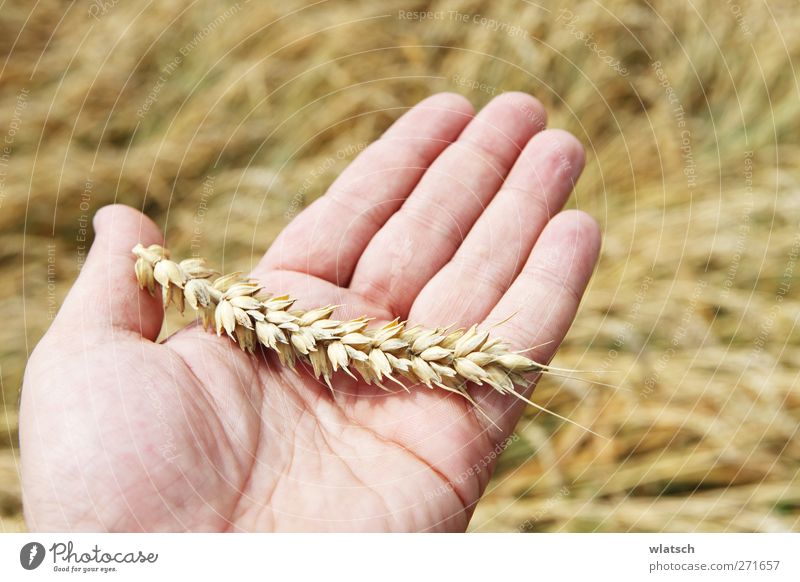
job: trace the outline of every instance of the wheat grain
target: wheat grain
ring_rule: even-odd
[[[456,393],[474,403],[467,389],[468,384],[487,385],[501,394],[511,394],[543,410],[522,396],[516,387],[527,387],[530,383],[525,374],[546,371],[547,367],[511,350],[509,345],[474,326],[464,329],[410,327],[397,319],[377,328],[369,328],[370,319],[365,316],[344,322],[330,318],[336,306],[330,305],[306,311],[292,309],[295,300],[287,295],[273,296],[265,293],[260,283],[237,273],[216,277],[217,273],[209,268],[203,259],[171,260],[169,251],[158,245],[143,246],[139,244],[132,250],[136,257],[135,271],[140,287],[154,294],[156,283],[161,286],[164,309],[173,302],[182,313],[187,305],[199,313],[205,328],[212,327],[219,336],[226,334],[244,350],[253,353],[259,345],[276,353],[281,363],[293,369],[298,361],[309,363],[316,378],[320,378],[332,389],[331,376],[339,370],[356,379],[356,372],[364,381],[388,391],[387,380],[409,391],[408,385],[403,380]]]

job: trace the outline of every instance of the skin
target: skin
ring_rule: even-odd
[[[193,325],[155,344],[162,322],[161,301],[138,289],[134,276],[132,246],[163,241],[157,225],[135,210],[119,205],[102,208],[94,217],[95,240],[80,275],[53,324],[30,358],[22,392],[20,431],[25,516],[31,530],[215,531],[332,530],[464,531],[490,476],[495,459],[522,412],[523,403],[480,386],[470,390],[495,427],[460,397],[420,386],[391,395],[337,374],[333,394],[301,368],[295,373],[282,368],[272,356],[243,354],[234,343]],[[288,225],[251,273],[270,290],[299,297],[298,308],[342,304],[333,317],[373,316],[379,323],[397,316],[425,326],[482,323],[517,349],[540,346],[530,352],[537,361],[548,362],[571,323],[599,252],[599,230],[593,219],[579,211],[560,211],[584,165],[583,148],[565,131],[544,129],[545,113],[537,99],[523,93],[505,93],[476,114],[467,100],[455,94],[436,94],[410,109],[344,171],[326,194]]]

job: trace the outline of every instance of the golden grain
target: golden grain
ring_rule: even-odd
[[[309,363],[315,376],[331,386],[331,376],[341,369],[354,378],[356,371],[365,382],[387,389],[386,380],[407,388],[400,378],[432,388],[443,388],[468,398],[467,389],[469,383],[489,386],[501,394],[511,394],[524,399],[515,387],[527,387],[530,382],[524,374],[545,371],[547,367],[512,351],[508,345],[473,326],[467,330],[425,329],[396,320],[377,328],[369,328],[369,318],[363,317],[347,321],[331,319],[335,306],[325,306],[306,311],[291,309],[295,300],[285,295],[274,297],[264,293],[260,284],[237,273],[211,279],[216,274],[201,258],[178,262],[168,259],[169,253],[157,245],[145,247],[139,243],[132,251],[137,257],[135,271],[140,287],[154,293],[153,278],[162,287],[165,309],[172,301],[180,307],[186,304],[203,315],[213,309],[213,327],[218,335],[226,334],[244,350],[254,354],[257,344],[276,353],[284,365],[294,367],[299,360]],[[204,315],[205,326],[211,321]]]

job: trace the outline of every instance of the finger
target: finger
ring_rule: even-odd
[[[562,130],[544,130],[529,141],[498,193],[481,216],[453,257],[422,290],[414,303],[410,317],[413,321],[425,321],[432,325],[468,325],[486,317],[518,275],[547,221],[563,206],[583,168],[585,158],[583,148],[576,138]]]
[[[401,208],[373,238],[359,262],[350,288],[401,317],[406,317],[413,302],[420,290],[451,257],[477,219],[495,194],[526,143],[544,124],[544,108],[533,97],[520,93],[508,93],[493,100],[470,123],[456,142],[445,150],[423,177],[416,189]]]
[[[517,351],[537,346],[525,355],[541,363],[549,362],[570,326],[597,260],[600,246],[600,234],[598,224],[588,214],[574,210],[560,213],[550,221],[543,231],[524,267],[512,285],[484,322],[483,329],[490,329],[493,336],[503,338]],[[513,397],[496,393],[485,387],[478,387],[473,392],[478,405],[501,428],[501,435],[507,435],[514,427],[524,407],[524,403]]]
[[[130,332],[154,341],[162,327],[163,311],[159,297],[153,297],[145,290],[140,290],[134,272],[135,257],[130,250],[139,242],[145,245],[157,243],[161,244],[163,240],[160,230],[150,219],[132,208],[122,205],[114,205],[101,208],[96,214],[93,221],[95,239],[77,280],[65,300],[53,324],[53,330],[57,333],[77,334],[97,331],[110,333],[114,331]]]
[[[475,113],[471,105],[462,95],[441,93],[424,100],[405,114],[378,140],[365,149],[335,181],[326,195],[319,199],[287,226],[265,255],[254,274],[271,270],[292,270],[307,273],[343,286],[348,283],[357,262],[368,242],[409,195],[425,171],[443,150],[458,136]]]

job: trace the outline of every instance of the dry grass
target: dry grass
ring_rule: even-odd
[[[467,329],[440,328],[428,329],[418,326],[408,326],[398,319],[376,326],[365,316],[343,321],[330,318],[337,306],[328,305],[306,310],[293,309],[296,300],[287,295],[275,296],[268,294],[261,282],[238,273],[218,276],[200,257],[175,261],[163,246],[137,244],[133,251],[136,258],[135,271],[139,286],[154,295],[158,283],[165,309],[174,303],[182,314],[188,305],[206,329],[214,328],[218,337],[225,334],[253,356],[260,347],[277,355],[281,364],[295,370],[298,361],[310,364],[314,377],[323,380],[333,393],[332,377],[339,370],[357,380],[356,372],[367,385],[375,385],[388,392],[399,387],[410,392],[409,383],[447,391],[458,395],[470,402],[494,425],[492,418],[486,415],[470,395],[469,384],[486,385],[500,394],[513,396],[537,407],[517,389],[530,387],[529,374],[549,371],[550,367],[536,362],[511,349],[507,343],[474,325]]]
[[[227,271],[248,269],[289,217],[319,194],[361,146],[375,138],[403,110],[434,91],[455,89],[480,106],[502,89],[530,91],[548,105],[550,124],[572,130],[587,146],[590,160],[572,203],[601,219],[606,240],[600,265],[577,320],[555,364],[568,368],[614,370],[613,381],[628,391],[600,391],[577,381],[545,378],[537,391],[537,402],[614,438],[609,443],[532,410],[523,422],[471,524],[478,530],[736,530],[797,530],[800,516],[799,445],[800,399],[796,390],[800,337],[794,325],[800,306],[793,285],[800,239],[797,128],[800,88],[795,69],[800,50],[796,2],[778,0],[766,2],[575,1],[567,14],[521,1],[374,2],[248,3],[228,11],[220,1],[107,2],[90,17],[88,3],[8,1],[0,10],[0,44],[8,57],[0,71],[0,103],[6,115],[0,133],[13,142],[0,156],[0,293],[2,385],[6,415],[0,418],[0,529],[21,528],[15,454],[15,409],[25,360],[75,276],[82,256],[85,215],[114,200],[137,206],[158,219],[176,253],[204,255]],[[445,10],[444,20],[416,21],[398,18],[398,10]],[[472,20],[474,14],[520,27],[520,32]],[[599,50],[619,61],[628,74],[597,56]]]

